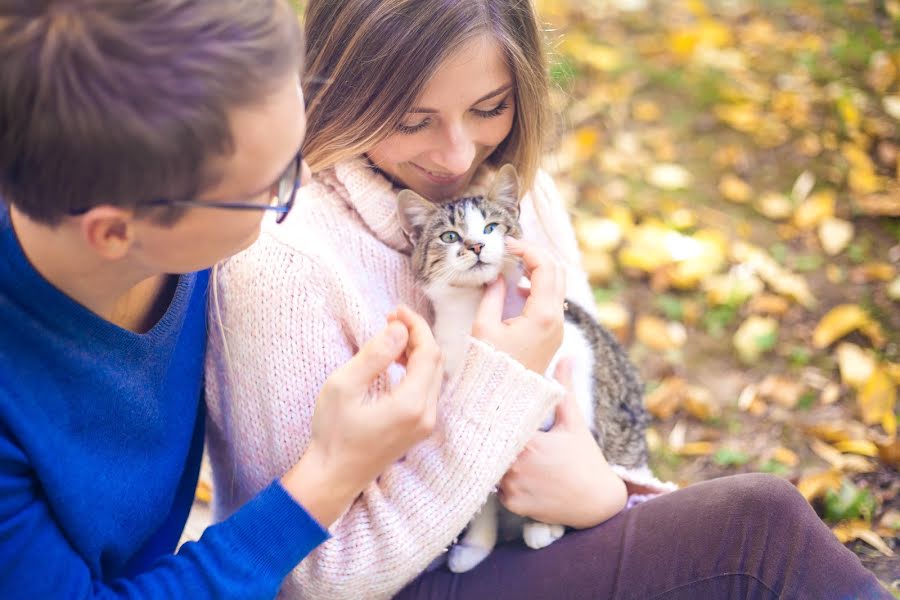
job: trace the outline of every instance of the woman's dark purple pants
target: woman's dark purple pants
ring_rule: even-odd
[[[745,474],[703,482],[654,499],[623,512],[598,527],[572,532],[543,550],[532,550],[521,544],[500,545],[474,570],[456,575],[443,568],[422,574],[397,595],[395,599],[536,600],[636,599],[645,600],[765,599],[856,600],[892,598],[851,551],[842,546],[795,488],[787,482],[771,475]]]

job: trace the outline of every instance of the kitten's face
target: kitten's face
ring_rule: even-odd
[[[476,185],[469,188],[463,196],[440,204],[433,204],[410,190],[405,190],[398,195],[400,221],[413,243],[412,263],[418,280],[428,288],[448,286],[461,287],[479,287],[495,279],[512,258],[505,251],[506,236],[520,237],[518,197],[518,178],[512,165],[505,165],[498,173],[490,186]]]

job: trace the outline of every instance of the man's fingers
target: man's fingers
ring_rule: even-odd
[[[357,390],[361,393],[368,389],[372,381],[402,356],[409,339],[409,333],[406,326],[401,322],[390,322],[390,324],[363,345],[354,357],[335,372],[338,381],[349,389]]]
[[[429,403],[434,403],[439,391],[443,373],[443,362],[440,350],[425,319],[407,307],[402,305],[396,310],[398,320],[408,328],[409,338],[406,356],[406,374],[402,381],[396,386],[395,391],[396,395],[408,395],[413,398],[420,399],[424,396]]]

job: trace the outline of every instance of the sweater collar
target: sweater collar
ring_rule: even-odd
[[[341,197],[360,217],[366,225],[379,240],[393,249],[406,254],[411,252],[411,244],[401,229],[397,211],[397,195],[400,190],[364,158],[354,158],[339,163],[318,176],[321,181],[334,189]]]

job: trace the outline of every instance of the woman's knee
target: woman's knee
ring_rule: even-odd
[[[721,481],[728,487],[728,495],[733,502],[730,509],[738,511],[751,520],[759,522],[767,521],[773,518],[786,518],[791,522],[814,513],[806,500],[790,482],[773,475],[757,473],[727,477]]]

